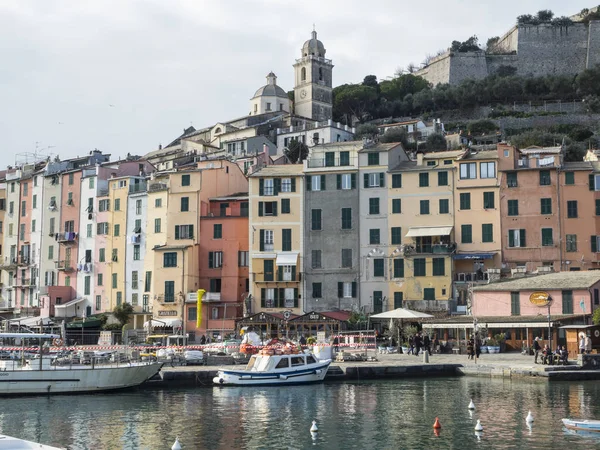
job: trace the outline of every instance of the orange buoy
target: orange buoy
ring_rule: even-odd
[[[440,429],[438,428],[434,428],[434,435],[437,437],[441,436],[440,435]]]
[[[435,429],[440,429],[441,427],[441,425],[437,416],[433,425],[434,430]]]

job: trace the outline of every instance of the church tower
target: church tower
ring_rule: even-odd
[[[321,41],[317,40],[317,32],[313,30],[311,39],[306,41],[302,47],[301,58],[297,59],[294,65],[295,73],[294,102],[295,115],[304,117],[319,121],[324,121],[332,118],[332,73],[333,65],[331,60],[325,58],[326,51]]]

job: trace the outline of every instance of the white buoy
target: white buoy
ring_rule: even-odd
[[[312,425],[310,429],[311,434],[312,433],[314,433],[318,432],[318,429],[316,421],[312,421]]]
[[[178,436],[175,441],[171,448],[171,450],[181,450],[182,448],[178,440]]]
[[[475,409],[475,405],[472,399],[471,398],[469,405],[468,404],[468,409],[473,410]]]
[[[534,422],[534,418],[531,412],[532,411],[529,411],[527,417],[526,416],[526,421],[527,423],[531,423]]]
[[[479,419],[478,419],[474,429],[476,430],[474,431],[483,431],[483,426],[481,424]]]

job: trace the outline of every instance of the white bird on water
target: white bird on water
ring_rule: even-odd
[[[310,432],[313,433],[318,432],[318,429],[316,421],[312,421],[312,425],[310,429]]]
[[[474,431],[483,431],[483,427],[480,422],[480,420],[477,420],[477,421],[476,425],[474,429],[476,430]]]
[[[527,423],[531,423],[534,422],[534,418],[531,412],[532,411],[529,411],[527,417],[526,416],[526,421]]]
[[[178,436],[175,441],[171,448],[171,450],[181,450],[182,448],[178,440]]]

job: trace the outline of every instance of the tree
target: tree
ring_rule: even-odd
[[[343,85],[334,89],[334,109],[345,118],[345,122],[348,124],[352,122],[353,116],[360,121],[367,119],[368,114],[373,108],[378,99],[378,95],[377,90],[372,87],[363,85]]]
[[[496,74],[500,77],[506,77],[515,75],[517,71],[517,68],[513,66],[507,65],[500,65],[496,71]]]
[[[393,128],[385,132],[380,138],[380,142],[385,143],[392,143],[399,142],[406,146],[408,139],[407,131],[403,128],[397,127],[399,128]]]
[[[583,71],[576,77],[575,84],[578,94],[583,96],[592,95],[600,95],[600,66],[596,66],[591,69],[587,69]]]
[[[496,132],[498,130],[498,126],[492,121],[487,119],[483,119],[478,121],[470,122],[467,127],[468,132],[471,134],[487,134]]]
[[[119,323],[121,327],[125,326],[129,321],[134,311],[133,306],[128,303],[124,303],[116,306],[113,310],[113,315]]]
[[[600,325],[600,308],[596,308],[593,313],[592,318],[592,323],[595,325]]]
[[[290,143],[286,149],[284,149],[284,153],[291,163],[300,163],[307,158],[309,153],[309,149],[307,145],[293,138]]]
[[[474,35],[462,42],[458,41],[452,41],[451,47],[451,51],[456,52],[469,52],[482,50],[481,49],[478,44],[478,37]]]
[[[554,13],[550,10],[539,10],[537,14],[537,18],[540,23],[547,23],[551,22],[554,16]]]
[[[496,36],[488,39],[486,43],[486,51],[489,52],[493,52],[495,49],[496,44],[499,42],[500,38],[497,36]]]
[[[378,135],[379,132],[377,126],[376,126],[372,124],[361,124],[356,128],[355,137],[355,138],[360,139],[364,138],[362,137],[372,138],[377,135]]]
[[[427,137],[426,143],[426,147],[428,151],[443,151],[447,150],[447,143],[445,138],[443,134],[437,133],[433,133]]]
[[[372,87],[376,89],[380,86],[375,75],[368,75],[364,77],[362,85]]]

